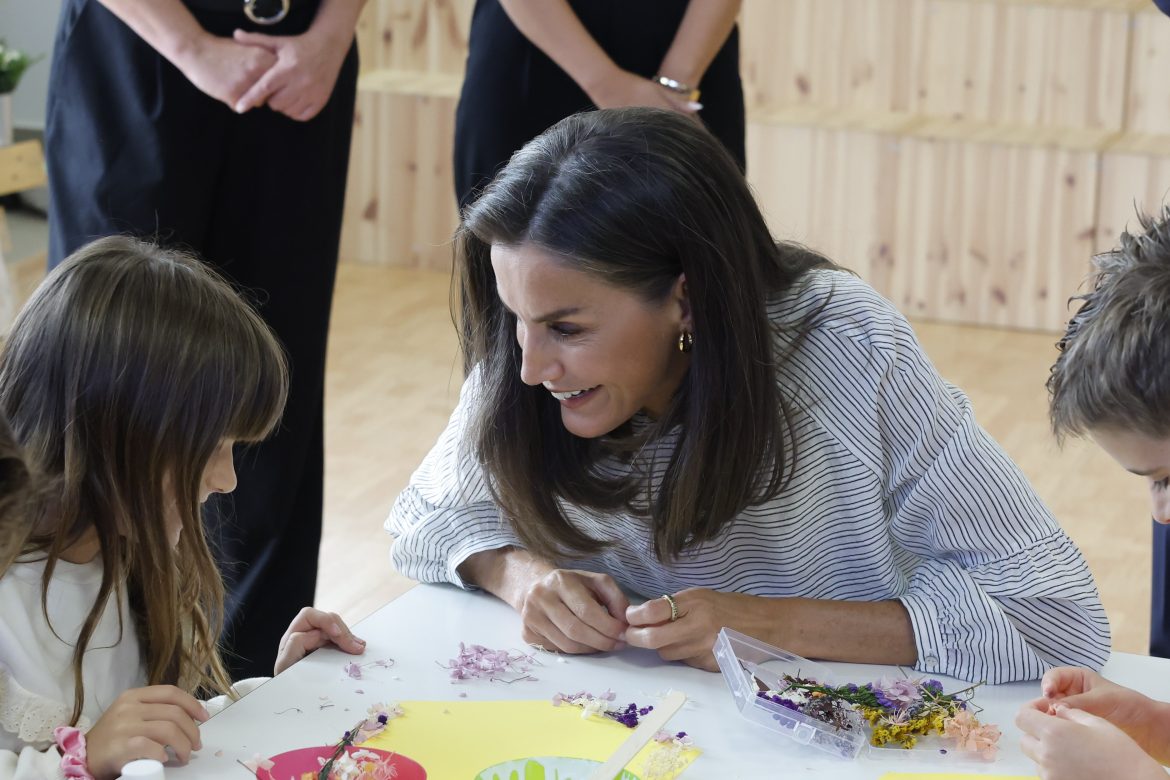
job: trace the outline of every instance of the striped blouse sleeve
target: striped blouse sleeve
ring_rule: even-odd
[[[913,623],[920,671],[994,683],[1036,679],[1050,666],[1067,664],[1100,668],[1110,653],[1109,626],[1092,576],[1080,551],[1060,527],[1014,463],[976,422],[968,397],[942,379],[924,353],[909,324],[892,307],[879,326],[867,328],[869,370],[858,365],[855,382],[869,383],[876,410],[869,428],[852,431],[857,449],[866,450],[885,485],[891,512],[891,532],[895,543],[910,554],[908,587],[901,599]]]
[[[463,587],[469,587],[458,574],[457,568],[472,554],[519,543],[492,500],[482,469],[470,452],[466,431],[472,405],[476,402],[477,372],[473,371],[463,385],[458,403],[444,431],[433,448],[412,476],[408,485],[396,500],[385,523],[385,528],[396,537],[391,549],[391,561],[396,570],[408,577],[424,582],[448,582]]]
[[[800,350],[807,357],[805,381],[819,398],[812,413],[878,478],[886,498],[891,540],[900,548],[908,585],[900,597],[914,627],[919,671],[993,683],[1039,678],[1051,665],[1070,664],[1099,669],[1109,655],[1109,623],[1085,560],[1010,458],[977,423],[968,397],[937,374],[904,317],[860,280],[838,275],[831,300]]]

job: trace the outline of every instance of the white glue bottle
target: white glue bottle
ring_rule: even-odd
[[[122,780],[165,780],[165,773],[163,763],[153,759],[139,759],[127,763],[122,769],[121,776]]]

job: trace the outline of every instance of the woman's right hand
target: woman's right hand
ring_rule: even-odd
[[[1138,692],[1108,680],[1092,670],[1078,667],[1057,667],[1046,672],[1041,683],[1043,697],[1025,705],[1024,709],[1034,709],[1053,715],[1058,703],[1102,718],[1123,731],[1147,753],[1165,764],[1170,758],[1170,709]]]
[[[232,39],[203,33],[175,59],[175,64],[192,84],[206,94],[224,103],[234,111],[238,101],[277,63],[276,55],[264,48],[240,43]]]
[[[202,748],[198,725],[210,717],[203,705],[191,695],[172,685],[157,685],[129,690],[118,697],[86,734],[87,763],[90,772],[98,780],[118,777],[124,764],[136,759],[149,758],[165,763],[170,759],[165,748],[170,747],[180,763],[186,764],[192,751]]]
[[[616,582],[609,575],[569,569],[552,569],[532,582],[525,591],[519,611],[523,622],[522,638],[526,642],[546,649],[576,654],[616,650],[624,645],[625,615],[629,602]]]

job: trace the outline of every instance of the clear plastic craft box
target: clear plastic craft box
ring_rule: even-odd
[[[728,628],[724,628],[719,632],[714,649],[715,657],[740,713],[747,719],[788,737],[801,744],[808,745],[846,759],[855,759],[868,742],[868,734],[859,715],[852,729],[839,729],[829,724],[775,703],[758,695],[759,689],[755,681],[759,680],[773,689],[782,688],[781,677],[786,674],[813,679],[828,685],[839,684],[832,672],[826,667],[757,640]]]

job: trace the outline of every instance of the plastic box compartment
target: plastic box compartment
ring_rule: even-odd
[[[741,716],[803,745],[808,745],[846,759],[855,759],[868,743],[868,733],[860,716],[855,714],[854,727],[848,730],[838,728],[760,697],[753,676],[771,687],[778,687],[781,676],[785,674],[814,679],[828,685],[840,684],[830,670],[821,665],[762,642],[728,628],[721,628],[714,647],[715,657]]]

